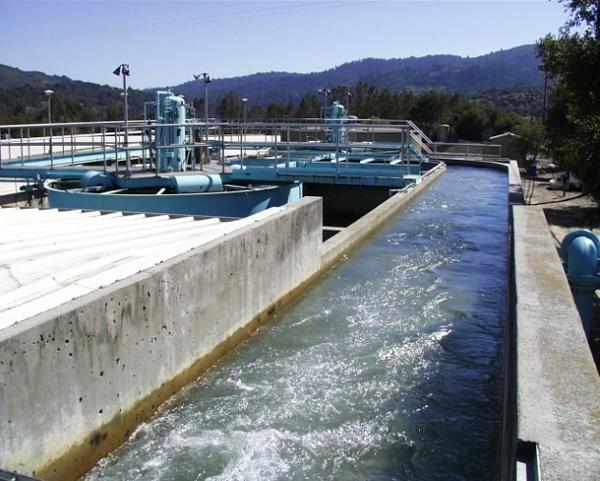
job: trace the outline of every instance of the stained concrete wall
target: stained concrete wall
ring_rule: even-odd
[[[275,215],[122,281],[0,331],[0,466],[46,479],[66,481],[78,478],[100,458],[122,443],[139,423],[148,418],[160,404],[201,373],[260,323],[272,315],[304,287],[319,271],[321,259],[322,199],[305,198]]]

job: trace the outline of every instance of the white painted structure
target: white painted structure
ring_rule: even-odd
[[[94,212],[4,208],[0,210],[0,230],[3,234],[0,240],[0,330],[6,327],[118,281],[267,217],[282,209],[272,208],[244,219],[222,222],[217,218],[197,220],[192,217],[171,218],[167,215],[149,217],[143,214],[125,215],[121,212],[105,214]]]

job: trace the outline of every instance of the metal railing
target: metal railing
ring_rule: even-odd
[[[193,120],[182,124],[157,124],[153,122],[133,121],[129,123],[129,145],[125,145],[123,122],[102,122],[4,125],[0,126],[0,168],[38,166],[43,165],[49,168],[72,166],[91,162],[102,163],[104,170],[109,165],[119,172],[126,151],[145,170],[157,167],[154,162],[158,150],[184,147],[192,152],[196,149],[204,149],[209,159],[215,156],[223,162],[227,157],[238,157],[242,163],[246,157],[271,155],[277,158],[283,151],[289,159],[293,152],[307,149],[328,151],[337,158],[353,150],[364,156],[374,151],[380,156],[387,155],[391,161],[400,158],[407,161],[418,160],[424,146],[407,121],[397,121],[388,124],[379,122],[374,124],[363,121],[339,124],[316,119],[302,119],[302,122],[210,122],[208,126],[203,122]],[[184,128],[187,134],[185,144],[157,145],[156,138],[157,128]],[[203,168],[197,157],[191,154],[189,165],[190,169]]]
[[[489,160],[500,159],[502,155],[502,146],[498,144],[476,143],[472,143],[460,142],[456,143],[440,142],[434,142],[430,144],[431,156],[438,158],[446,158],[451,159],[460,158],[464,158],[472,160]]]

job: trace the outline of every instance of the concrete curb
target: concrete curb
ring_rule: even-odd
[[[542,209],[531,206],[513,206],[516,331],[516,349],[517,369],[516,373],[517,433],[519,443],[535,444],[538,452],[530,463],[539,464],[538,478],[543,481],[573,480],[584,481],[596,481],[600,479],[600,381],[565,274]]]

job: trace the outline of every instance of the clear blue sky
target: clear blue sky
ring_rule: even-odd
[[[0,63],[24,69],[64,75],[81,80],[119,85],[119,79],[110,72],[120,63],[129,63],[132,71],[130,85],[135,88],[175,85],[192,78],[193,73],[207,71],[215,77],[228,77],[263,71],[281,70],[300,72],[320,71],[349,61],[367,57],[391,58],[443,53],[474,56],[533,42],[547,33],[556,33],[567,17],[561,4],[554,0],[504,1],[312,1],[136,1],[0,1]]]

